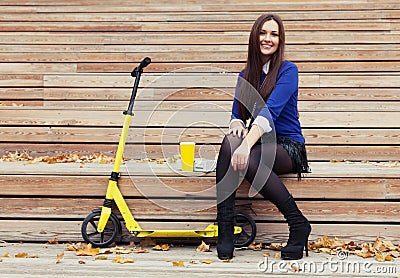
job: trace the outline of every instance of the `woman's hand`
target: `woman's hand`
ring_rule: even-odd
[[[247,165],[250,152],[250,148],[247,143],[246,141],[243,141],[241,145],[236,149],[232,156],[231,164],[234,170],[234,171],[241,170],[245,170]]]
[[[236,136],[239,138],[245,138],[247,134],[248,131],[247,130],[243,125],[242,123],[238,121],[239,122],[232,122],[227,133],[227,135],[231,134],[235,137]]]

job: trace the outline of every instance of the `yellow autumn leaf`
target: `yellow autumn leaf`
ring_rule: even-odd
[[[144,249],[141,247],[138,249],[134,249],[133,252],[137,254],[142,253],[146,253],[150,252],[146,249]]]
[[[84,249],[80,248],[76,250],[76,256],[95,256],[99,254],[100,249],[98,248],[92,248],[92,246],[89,242]]]
[[[60,263],[60,262],[64,257],[64,252],[63,252],[59,254],[58,254],[56,258],[55,263],[56,264]]]
[[[385,257],[382,253],[378,253],[375,255],[375,259],[380,262],[384,262],[385,261]]]
[[[117,246],[109,249],[111,253],[116,254],[128,254],[132,253],[132,249],[127,249],[123,247],[119,247]]]
[[[210,259],[205,259],[207,260],[202,260],[201,263],[206,264],[211,264],[213,261]]]
[[[10,254],[9,253],[5,253],[3,256],[3,257],[8,258],[10,258]]]
[[[263,252],[263,257],[270,257],[270,253],[269,252],[265,252],[264,254]]]
[[[292,271],[295,272],[300,272],[301,270],[298,266],[294,265],[292,265],[291,268]]]
[[[155,245],[153,248],[153,250],[160,251],[168,251],[169,249],[169,245],[167,244],[163,244],[161,245]]]
[[[65,250],[68,251],[75,251],[78,249],[75,247],[76,246],[70,245],[66,247]]]
[[[280,251],[284,245],[281,243],[272,243],[268,245],[265,247],[272,250]]]
[[[46,243],[51,244],[58,244],[59,242],[57,237],[53,238],[55,239],[48,240],[48,242]]]
[[[390,241],[383,241],[383,245],[385,246],[387,250],[393,251],[396,250],[396,246]]]
[[[41,156],[33,157],[26,153],[20,153],[17,151],[14,153],[9,153],[0,157],[0,161],[14,162],[19,161],[28,161],[32,163],[43,162],[50,164],[59,163],[69,163],[73,162],[80,163],[87,162],[104,164],[109,163],[114,161],[114,157],[109,157],[101,153],[96,153],[92,155],[85,156],[80,154],[71,154],[52,156],[53,157],[47,156]]]
[[[129,258],[126,258],[126,259],[121,256],[118,255],[114,260],[111,261],[114,263],[124,264],[127,263],[134,263],[134,260]]]
[[[202,242],[196,249],[197,252],[210,252],[210,244],[206,244],[203,240]]]
[[[172,262],[172,264],[173,266],[184,267],[184,263],[183,260],[179,260],[178,262]]]
[[[107,260],[107,257],[102,255],[100,256],[95,257],[95,260]]]
[[[323,248],[318,248],[314,250],[316,253],[326,253],[330,254],[331,253],[331,249],[330,248],[326,248],[322,247]]]
[[[374,253],[372,250],[370,250],[369,246],[365,246],[360,250],[356,250],[355,253],[358,256],[365,258],[374,257],[375,254]]]
[[[385,261],[393,261],[394,260],[392,256],[388,254],[385,256]]]
[[[275,253],[274,256],[274,258],[280,258],[280,254],[279,253]]]
[[[373,249],[375,249],[377,251],[382,252],[386,251],[386,247],[384,245],[382,240],[378,238],[377,238],[373,244]]]
[[[15,255],[15,258],[27,258],[28,257],[28,253],[19,253]]]
[[[258,251],[262,250],[263,246],[264,245],[260,242],[261,243],[257,244],[254,242],[248,246],[248,248],[249,250]]]
[[[390,251],[387,253],[391,256],[395,258],[399,258],[400,256],[400,252],[395,250],[391,250],[393,251]]]

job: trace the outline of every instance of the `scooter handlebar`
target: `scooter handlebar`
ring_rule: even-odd
[[[150,64],[151,63],[151,59],[148,57],[144,58],[140,63],[139,66],[138,66],[131,72],[131,76],[134,77],[135,77],[139,74],[142,73],[143,69],[144,68]]]
[[[144,58],[141,62],[139,66],[140,69],[142,69],[149,65],[151,63],[151,59],[149,57],[145,57],[147,58]]]

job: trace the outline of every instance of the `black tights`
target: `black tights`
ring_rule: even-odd
[[[218,219],[227,214],[233,214],[236,191],[241,181],[240,178],[245,173],[245,178],[251,183],[253,188],[258,192],[266,199],[270,200],[275,205],[280,204],[287,200],[290,196],[290,194],[278,175],[287,173],[291,173],[293,168],[291,158],[287,152],[282,146],[275,143],[266,143],[262,144],[258,143],[253,146],[250,152],[247,169],[244,171],[234,171],[231,162],[232,155],[239,146],[243,139],[229,135],[228,134],[224,139],[221,146],[217,163],[216,176],[217,187]]]

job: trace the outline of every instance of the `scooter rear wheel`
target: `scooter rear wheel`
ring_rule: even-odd
[[[242,212],[236,212],[235,215],[235,226],[238,226],[242,228],[242,232],[234,235],[234,246],[235,248],[246,247],[250,245],[254,240],[256,236],[256,224],[252,217],[246,213]]]
[[[91,243],[93,247],[99,247],[103,248],[108,246],[115,241],[116,237],[120,232],[120,223],[117,217],[113,214],[111,214],[108,220],[104,231],[100,233],[97,231],[98,223],[101,214],[101,210],[96,210],[98,211],[94,211],[85,218],[82,224],[81,231],[83,239],[88,243]]]

